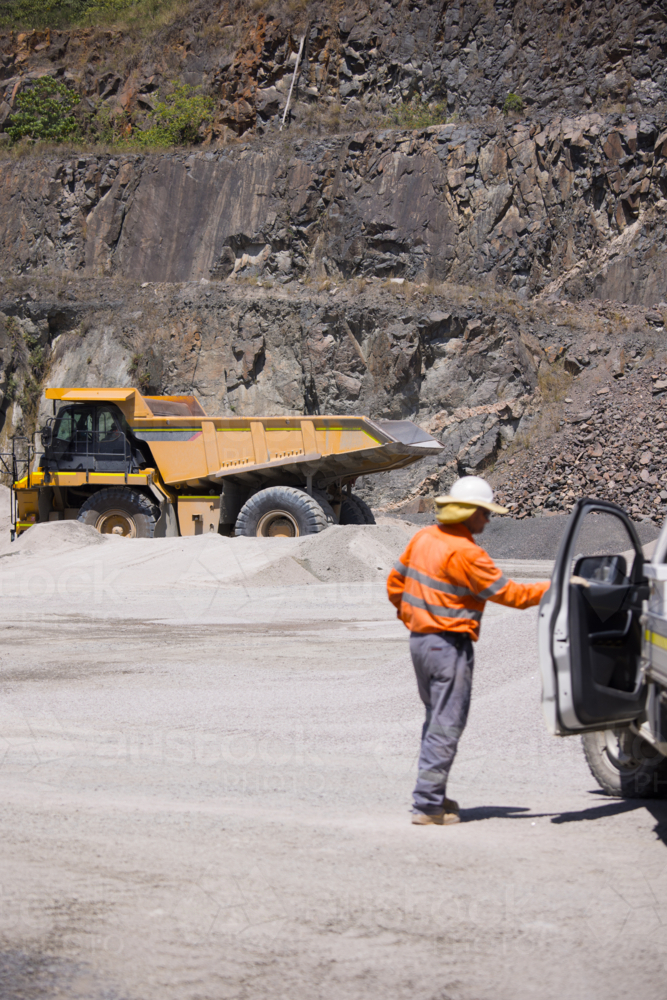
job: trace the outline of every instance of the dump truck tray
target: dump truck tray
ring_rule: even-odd
[[[162,481],[174,486],[208,480],[219,483],[226,478],[251,485],[258,481],[302,481],[314,475],[321,484],[406,466],[442,449],[439,442],[408,420],[375,421],[363,416],[208,417],[194,397],[144,396],[135,389],[69,389],[47,389],[46,397],[64,402],[108,402],[120,407],[134,438],[148,445]]]

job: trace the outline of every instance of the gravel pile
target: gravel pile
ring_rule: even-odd
[[[0,556],[59,558],[68,550],[82,550],[101,547],[105,563],[125,571],[129,567],[140,567],[142,572],[151,572],[168,582],[175,575],[192,582],[204,580],[204,585],[213,587],[240,586],[287,587],[319,583],[382,582],[418,527],[399,520],[385,518],[378,525],[332,526],[320,533],[295,539],[261,538],[232,538],[215,534],[191,538],[145,539],[126,539],[110,535],[101,535],[92,527],[74,520],[34,524],[13,543],[0,544]]]
[[[10,542],[10,521],[8,517],[6,529],[0,537],[0,555],[30,555],[41,554],[47,556],[73,549],[108,544],[115,544],[125,541],[117,536],[99,534],[94,527],[83,524],[76,520],[37,523],[19,536],[14,542]],[[0,530],[4,525],[0,521]]]
[[[384,582],[391,567],[402,552],[418,526],[387,518],[375,526],[332,526],[320,533],[296,539],[280,539],[224,538],[218,535],[210,544],[216,547],[222,557],[221,565],[209,561],[221,586],[286,587],[320,583]]]
[[[588,496],[610,500],[622,506],[636,520],[648,519],[662,523],[667,512],[667,369],[656,368],[635,372],[622,379],[609,381],[586,398],[565,399],[566,413],[561,432],[544,444],[541,454],[539,447],[502,463],[495,478],[498,502],[508,507],[515,518],[569,511],[579,497]]]

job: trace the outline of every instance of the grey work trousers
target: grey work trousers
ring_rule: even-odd
[[[429,634],[412,632],[410,640],[410,649],[420,695],[426,710],[418,767],[418,778],[413,794],[414,810],[427,814],[442,813],[446,796],[446,783],[468,715],[471,694],[474,657],[472,642],[468,636],[456,633],[437,633]]]

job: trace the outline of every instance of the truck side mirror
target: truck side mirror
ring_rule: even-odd
[[[41,443],[44,448],[48,448],[51,444],[52,440],[52,428],[48,425],[44,425],[40,430]]]

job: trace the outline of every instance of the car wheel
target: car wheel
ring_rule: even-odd
[[[588,733],[582,736],[583,748],[590,770],[605,793],[613,796],[629,798],[654,798],[667,796],[667,759],[650,744],[627,727],[620,727],[615,729]]]

